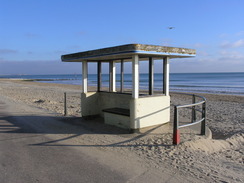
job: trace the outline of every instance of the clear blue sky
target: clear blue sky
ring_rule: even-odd
[[[140,0],[35,0],[0,0],[0,75],[5,74],[42,74],[81,73],[81,63],[62,63],[59,57],[63,54],[76,52],[131,43],[152,44],[156,45],[169,46],[192,48],[197,50],[197,57],[189,59],[171,59],[171,72],[244,72],[244,0],[238,0]],[[175,29],[166,29],[171,26],[175,27]]]

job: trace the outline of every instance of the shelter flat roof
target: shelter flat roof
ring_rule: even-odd
[[[140,59],[151,57],[156,58],[165,58],[163,57],[177,58],[192,57],[196,56],[196,50],[194,49],[182,48],[173,47],[159,46],[154,45],[136,44],[125,44],[127,45],[122,45],[118,46],[99,49],[82,52],[75,53],[63,55],[62,54],[61,58],[63,62],[74,62],[91,61],[89,62],[98,61],[102,61],[115,60],[126,59],[130,60],[132,56],[133,55],[138,54]]]

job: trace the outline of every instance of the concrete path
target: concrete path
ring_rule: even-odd
[[[115,183],[124,182],[196,182],[198,180],[180,175],[175,172],[169,172],[165,166],[165,171],[160,171],[153,167],[149,167],[132,155],[128,155],[128,157],[117,157],[114,152],[102,151],[94,147],[82,147],[78,148],[66,146],[58,146],[43,146],[38,144],[51,141],[55,143],[55,139],[60,138],[64,132],[68,134],[70,130],[76,130],[77,127],[56,121],[53,114],[47,111],[15,102],[0,96],[0,182],[5,183],[31,183],[35,182],[56,183],[97,182],[101,183],[104,182]],[[79,129],[79,133],[85,132],[85,129]],[[49,127],[52,123],[52,128]]]

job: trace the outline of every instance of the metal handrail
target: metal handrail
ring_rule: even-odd
[[[173,135],[173,144],[177,145],[178,144],[180,143],[180,133],[179,129],[182,128],[194,125],[200,123],[201,123],[201,135],[205,135],[206,133],[206,98],[202,96],[191,94],[180,93],[176,93],[176,94],[187,95],[191,95],[192,97],[192,104],[179,105],[175,105],[174,108],[174,116]],[[190,108],[191,106],[192,112],[192,118],[191,123],[190,123],[183,125],[180,126],[179,123],[178,109],[183,108]],[[200,120],[196,121],[196,111],[202,113],[202,117]],[[202,105],[202,110],[199,110],[194,107],[200,105]],[[196,97],[198,97],[202,99],[202,101],[196,103]]]
[[[199,123],[203,121],[204,120],[206,119],[204,118],[202,118],[202,119],[193,123],[186,124],[184,125],[178,126],[178,130],[180,128],[191,126]]]
[[[196,106],[201,104],[205,102],[206,101],[202,101],[197,103],[192,104],[178,105],[177,108],[183,108]]]

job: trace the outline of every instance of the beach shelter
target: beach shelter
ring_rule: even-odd
[[[104,118],[105,123],[132,130],[133,131],[142,128],[166,123],[170,121],[170,107],[169,84],[169,60],[172,58],[181,58],[192,57],[196,55],[196,51],[193,49],[159,46],[140,44],[129,44],[99,49],[63,55],[61,58],[63,62],[82,62],[82,86],[81,109],[83,117],[98,115]],[[154,60],[163,60],[162,85],[163,87],[161,92],[154,92]],[[148,62],[148,91],[140,93],[139,70],[141,60]],[[97,65],[97,91],[88,91],[88,62],[95,62]],[[124,64],[127,62],[131,62],[132,83],[131,91],[129,92],[124,89]],[[109,63],[109,91],[103,91],[102,89],[102,63]],[[116,88],[116,63],[120,63],[120,88]]]

